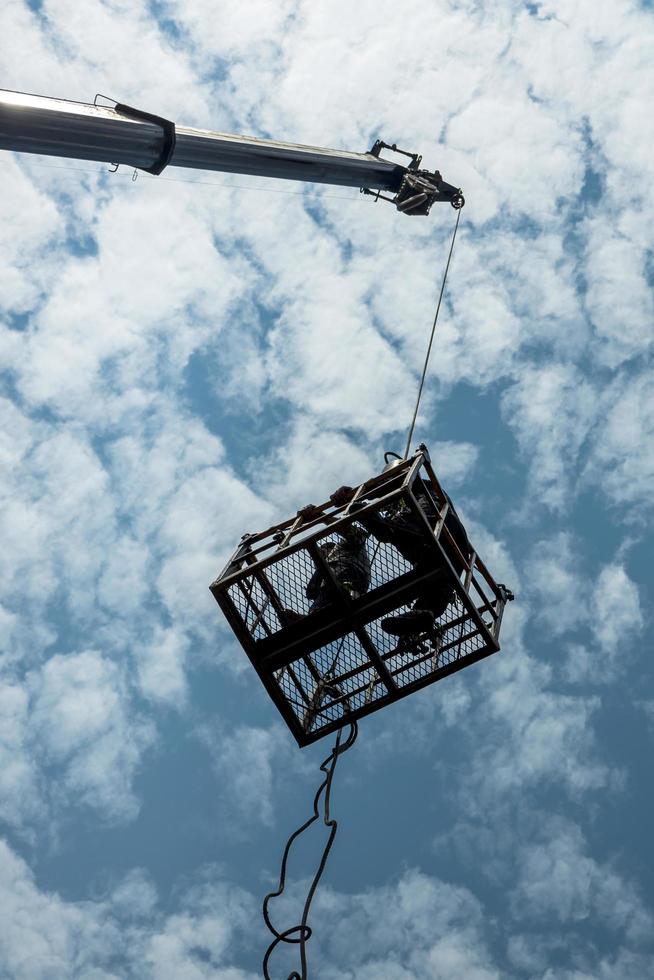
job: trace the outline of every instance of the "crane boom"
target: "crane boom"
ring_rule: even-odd
[[[0,149],[126,165],[158,174],[168,165],[172,166],[359,187],[366,193],[392,201],[400,211],[411,214],[427,214],[434,201],[448,201],[456,208],[463,205],[461,190],[445,182],[439,173],[419,169],[421,158],[378,140],[368,153],[349,152],[208,131],[177,125],[159,116],[119,103],[112,107],[0,90]],[[380,153],[385,147],[412,158],[407,166],[382,158]],[[390,191],[395,196],[387,198],[381,191]]]

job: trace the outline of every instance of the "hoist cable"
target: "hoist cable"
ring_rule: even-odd
[[[312,816],[290,836],[285,846],[281,863],[278,889],[265,896],[263,903],[263,916],[267,927],[274,937],[264,956],[263,965],[263,973],[265,980],[271,980],[268,968],[270,957],[280,943],[299,945],[301,964],[301,973],[294,970],[286,980],[307,980],[307,967],[306,944],[312,933],[308,920],[311,904],[328,859],[337,830],[337,821],[330,816],[330,803],[331,787],[337,760],[340,755],[352,747],[357,738],[358,730],[356,721],[350,721],[350,730],[346,738],[342,741],[343,729],[339,729],[332,751],[319,767],[326,776],[314,796]],[[285,888],[288,857],[293,844],[320,816],[320,800],[324,793],[324,823],[329,829],[329,834],[316,872],[313,878],[306,898],[300,923],[280,932],[272,923],[268,910],[269,900],[281,896]]]
[[[446,265],[442,281],[428,347],[426,355],[421,378],[414,412],[408,434],[404,455],[404,459],[408,458],[422,393],[427,371],[437,323],[442,300],[459,223],[462,208],[458,208],[456,221],[453,233]]]

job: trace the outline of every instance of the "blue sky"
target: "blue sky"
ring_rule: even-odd
[[[91,102],[98,91],[189,125],[361,151],[379,137],[420,153],[467,196],[415,441],[424,440],[480,554],[517,595],[505,618],[502,653],[368,718],[338,773],[333,802],[341,827],[314,914],[310,974],[329,980],[643,980],[654,975],[651,758],[653,735],[651,530],[654,473],[652,113],[652,6],[633,3],[404,3],[289,0],[6,2],[0,11],[2,87]],[[158,980],[251,980],[266,945],[259,902],[276,877],[283,841],[308,810],[328,741],[298,750],[228,630],[207,588],[240,538],[379,470],[384,449],[402,450],[455,212],[437,205],[428,219],[409,219],[352,191],[169,169],[158,179],[88,163],[4,155],[0,161],[1,378],[0,727],[0,976],[22,980],[145,978]],[[324,839],[318,832],[291,869],[298,897]]]

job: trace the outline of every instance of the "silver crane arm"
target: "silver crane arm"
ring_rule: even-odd
[[[427,214],[435,201],[448,201],[457,209],[464,203],[461,190],[445,182],[439,173],[419,169],[421,158],[378,140],[368,153],[349,152],[220,133],[181,126],[156,115],[119,103],[110,107],[0,90],[0,149],[126,165],[158,175],[168,165],[172,166],[359,187],[365,193],[393,202],[400,211],[411,214]],[[406,167],[379,156],[384,147],[411,158]],[[388,198],[382,191],[392,192]]]

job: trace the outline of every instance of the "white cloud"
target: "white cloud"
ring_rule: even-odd
[[[579,452],[596,417],[597,395],[592,386],[572,365],[554,363],[549,365],[524,369],[518,381],[503,394],[502,401],[502,413],[516,434],[521,451],[528,461],[532,509],[563,511],[567,509],[579,470]]]
[[[464,151],[510,209],[516,212],[522,211],[544,222],[555,216],[558,198],[561,194],[574,195],[580,190],[583,175],[580,134],[547,107],[530,99],[524,83],[519,88],[506,77],[497,80],[491,91],[478,95],[448,126],[448,138],[457,149]]]
[[[130,535],[117,534],[106,557],[106,562],[98,579],[98,600],[105,608],[122,615],[136,613],[143,604],[150,589],[151,570],[149,566],[151,556],[143,542],[139,542]]]
[[[94,0],[78,4],[65,0],[45,0],[37,13],[18,0],[9,0],[2,8],[0,26],[5,41],[4,74],[3,84],[7,87],[62,98],[92,101],[98,91],[122,101],[177,119],[183,111],[188,125],[207,117],[213,109],[206,85],[199,85],[196,74],[191,65],[192,55],[180,46],[173,44],[157,26],[147,5],[140,0],[107,4]]]
[[[640,604],[638,587],[629,577],[623,565],[616,563],[606,566],[601,572],[592,597],[592,626],[594,635],[603,653],[611,660],[617,660],[623,663],[625,650],[636,636],[640,634],[645,624]]]
[[[647,254],[638,243],[614,232],[614,224],[606,215],[589,220],[586,231],[588,238],[585,272],[587,283],[586,306],[599,341],[597,355],[601,363],[614,367],[634,356],[646,353],[654,338],[654,300],[647,279],[645,266]],[[615,295],[620,295],[621,301],[616,308]]]
[[[516,566],[512,550],[506,541],[483,523],[483,499],[470,500],[464,497],[462,501],[456,501],[458,510],[472,544],[497,582],[503,582],[513,591],[517,598],[516,602],[510,606],[506,624],[503,628],[515,629],[515,639],[520,642],[523,621],[520,615],[513,617],[513,612],[520,609],[523,584],[522,577]]]
[[[252,897],[219,876],[215,868],[205,868],[192,885],[176,895],[173,909],[163,912],[154,885],[139,868],[129,873],[100,901],[68,902],[55,892],[42,892],[25,862],[0,841],[0,969],[16,980],[43,980],[54,975],[95,977],[107,980],[130,977],[146,980],[253,980],[254,975],[236,965],[241,954],[252,955],[252,922],[257,910]],[[496,926],[483,906],[468,889],[450,884],[412,868],[390,883],[348,895],[323,886],[316,897],[313,919],[316,928],[308,949],[310,965],[328,980],[461,980],[492,980],[515,975],[500,962],[496,945],[490,946]],[[632,980],[648,975],[651,960],[642,949],[652,923],[635,889],[616,872],[586,856],[583,839],[563,823],[546,840],[523,853],[523,875],[512,895],[515,909],[507,927],[538,925],[542,915],[558,919],[550,948],[559,946],[562,928],[566,938],[565,958],[556,974],[570,980],[617,977]],[[522,975],[553,979],[555,974],[544,968],[537,951],[547,948],[548,934],[512,933],[511,959]],[[600,924],[620,941],[608,958],[590,944],[577,942],[575,929],[586,921]],[[529,963],[519,951],[527,941],[532,949]],[[289,909],[274,909],[284,918]]]
[[[460,784],[461,801],[468,814],[478,816],[491,810],[500,813],[529,787],[554,787],[575,797],[614,785],[617,777],[601,759],[595,739],[593,717],[600,704],[599,698],[566,694],[557,689],[556,678],[551,668],[527,654],[520,641],[526,613],[513,605],[505,623],[503,651],[489,660],[478,679],[480,698],[475,711],[476,725],[471,735],[475,749],[474,757]],[[474,738],[474,731],[478,731],[484,737]]]
[[[462,483],[468,478],[475,467],[479,454],[478,447],[468,442],[438,441],[429,447],[433,465],[438,477],[450,485],[457,485]]]
[[[605,395],[606,413],[593,434],[590,457],[585,474],[586,482],[595,486],[618,508],[618,514],[626,520],[643,520],[652,508],[654,480],[654,383],[647,371],[630,378],[620,374]]]
[[[281,444],[272,451],[253,461],[252,478],[257,488],[271,503],[279,520],[292,516],[299,508],[309,503],[319,504],[325,501],[331,493],[343,484],[355,486],[383,468],[383,458],[381,454],[377,460],[344,433],[328,429],[320,425],[318,420],[310,416],[301,416]]]
[[[222,59],[252,58],[254,51],[259,51],[259,57],[265,57],[283,38],[298,5],[295,0],[279,0],[275,3],[264,2],[252,3],[245,6],[237,0],[220,0],[216,3],[197,2],[191,5],[181,3],[176,0],[166,0],[164,7],[167,14],[175,19],[190,34],[194,43],[202,48],[206,53]]]
[[[0,273],[3,285],[0,307],[3,312],[22,313],[31,309],[43,299],[42,294],[54,271],[56,246],[61,244],[64,230],[63,218],[54,201],[35,186],[12,159],[2,159],[2,176],[4,191],[0,205],[0,234]]]
[[[215,603],[208,590],[209,585],[247,530],[263,529],[270,524],[270,507],[258,497],[226,468],[207,466],[188,473],[168,502],[161,516],[160,545],[164,557],[157,578],[157,588],[171,614],[179,621],[187,623],[192,614],[194,628],[201,630],[208,619],[211,631],[215,630]]]
[[[512,51],[528,72],[535,97],[573,118],[587,117],[591,122],[593,138],[600,143],[608,161],[607,176],[612,191],[624,201],[624,191],[633,175],[648,170],[649,163],[644,155],[643,143],[653,124],[646,109],[648,93],[653,91],[647,53],[652,34],[651,19],[647,10],[624,0],[610,12],[588,1],[572,4],[567,0],[540,3],[537,17],[528,17],[525,11],[518,20]],[[651,201],[651,188],[636,185],[631,192]],[[618,177],[620,173],[627,180],[621,184]]]
[[[25,425],[31,439],[30,452],[23,467],[7,474],[3,487],[9,499],[1,518],[5,544],[0,561],[3,571],[4,594],[7,601],[22,603],[27,599],[44,603],[61,589],[66,589],[66,604],[80,611],[91,606],[93,601],[93,580],[102,558],[99,548],[107,530],[113,536],[114,506],[106,491],[106,475],[99,460],[86,439],[73,430],[56,430],[53,426]]]
[[[652,733],[654,733],[654,699],[649,699],[635,702],[636,706],[640,708],[644,713],[649,727]]]
[[[186,706],[188,688],[184,667],[189,644],[187,637],[177,634],[174,630],[157,629],[151,641],[137,652],[138,678],[142,693],[153,700],[171,704],[181,710]]]
[[[273,823],[280,788],[288,782],[296,788],[300,777],[315,776],[315,772],[298,752],[283,726],[277,723],[268,728],[246,725],[227,727],[219,721],[198,728],[197,735],[210,752],[219,790],[219,806],[221,810],[237,816],[231,819],[232,833],[241,834],[247,829],[260,823],[269,826]]]
[[[486,940],[483,911],[479,903],[469,891],[445,883],[416,870],[408,870],[395,883],[350,896],[337,894],[327,889],[320,893],[316,908],[323,924],[315,939],[324,945],[324,952],[316,961],[325,980],[344,978],[351,980],[416,980],[426,978],[437,980],[459,980],[464,976],[473,980],[499,980],[501,973],[495,965]]]
[[[29,710],[28,693],[20,684],[0,682],[0,816],[8,825],[23,829],[40,816],[42,803],[37,770],[30,753]]]
[[[621,950],[617,953],[599,957],[593,960],[588,956],[580,955],[580,959],[584,961],[582,967],[560,970],[546,969],[541,980],[639,980],[651,974],[654,967],[654,962],[649,954],[636,953],[629,950]]]
[[[193,352],[215,338],[231,304],[251,283],[247,265],[240,259],[226,259],[215,248],[210,223],[188,188],[144,181],[143,190],[129,192],[120,184],[108,202],[97,202],[93,230],[98,256],[67,256],[47,299],[34,320],[33,329],[14,350],[13,366],[21,393],[31,404],[48,404],[63,413],[101,426],[107,422],[105,399],[122,399],[126,408],[144,409],[151,399],[147,392],[163,380],[179,386],[179,375]]]
[[[331,235],[308,215],[297,198],[282,201],[272,198],[264,212],[248,198],[239,202],[239,233],[247,232],[250,248],[274,284],[267,286],[266,299],[274,319],[261,354],[266,366],[268,386],[298,409],[312,414],[329,426],[363,429],[373,436],[408,424],[416,385],[391,344],[375,327],[367,301],[371,280],[357,276]]]
[[[552,635],[559,636],[586,622],[588,615],[588,584],[580,572],[580,558],[576,551],[577,544],[568,533],[561,532],[552,538],[540,541],[531,550],[526,569],[530,592],[533,596],[537,621],[546,625]]]
[[[616,870],[592,857],[588,852],[588,847],[577,827],[554,821],[553,825],[543,827],[543,840],[530,843],[522,847],[518,856],[519,878],[511,897],[516,918],[542,922],[551,915],[557,918],[563,926],[573,930],[578,924],[589,920],[609,931],[619,933],[626,939],[637,944],[647,943],[651,935],[653,923],[652,917],[634,886],[624,880]]]
[[[152,725],[129,709],[121,670],[95,650],[76,654],[56,655],[45,664],[41,671],[30,676],[29,684],[34,702],[31,730],[37,734],[39,757],[48,765],[54,766],[59,775],[52,782],[53,793],[97,809],[101,819],[112,821],[134,818],[140,806],[133,792],[132,783],[144,752],[152,742],[154,735]]]
[[[156,909],[156,890],[140,871],[131,872],[104,901],[72,902],[64,900],[55,892],[41,892],[25,862],[0,840],[0,971],[13,980],[46,980],[53,977],[87,977],[96,980],[117,980],[129,977],[154,980],[253,980],[253,974],[230,965],[235,938],[248,929],[254,912],[251,899],[240,889],[222,882],[210,868],[204,881],[182,893],[177,911],[166,916]]]

